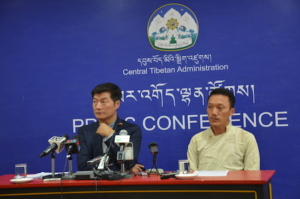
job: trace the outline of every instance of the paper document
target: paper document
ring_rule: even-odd
[[[50,175],[53,173],[49,172],[42,172],[35,174],[31,174],[27,175],[27,177],[35,179],[40,179],[44,176]],[[57,172],[54,174],[60,174],[64,172],[62,172]],[[65,174],[68,174],[68,172],[65,172]]]
[[[227,175],[229,171],[227,170],[218,170],[216,171],[195,171],[195,174],[196,172],[198,176],[227,176]]]

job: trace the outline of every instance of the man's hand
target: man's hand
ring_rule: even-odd
[[[133,173],[140,172],[143,170],[141,169],[145,167],[144,166],[140,164],[135,164],[135,166],[131,168],[131,170]]]
[[[100,123],[98,128],[96,132],[98,134],[104,137],[107,137],[111,135],[114,131],[113,129],[108,126],[108,125],[104,123]]]

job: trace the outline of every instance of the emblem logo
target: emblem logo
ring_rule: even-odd
[[[195,43],[197,39],[199,30],[198,21],[193,11],[184,5],[172,3],[173,4],[167,4],[159,8],[153,13],[149,19],[147,27],[147,32],[149,41],[153,48],[158,50],[165,51],[177,51],[186,49],[192,47]]]

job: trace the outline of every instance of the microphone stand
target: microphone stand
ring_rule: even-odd
[[[42,179],[57,178],[61,178],[62,176],[62,174],[55,174],[55,155],[54,151],[52,151],[51,156],[51,170],[52,174],[50,175],[43,176]]]
[[[55,157],[54,150],[51,154],[51,164],[52,178],[56,177],[55,176]]]
[[[131,178],[133,177],[132,174],[125,171],[125,153],[124,151],[125,145],[120,147],[120,151],[118,153],[120,152],[120,154],[123,154],[121,158],[122,159],[118,159],[118,156],[117,158],[117,162],[118,160],[121,167],[120,174],[122,175],[123,179]]]
[[[125,173],[125,163],[123,161],[121,164],[121,170],[120,170],[122,174]]]
[[[71,180],[75,179],[75,177],[77,176],[73,175],[72,166],[72,153],[71,153],[67,155],[68,160],[69,172],[68,174],[63,176],[62,179],[65,180]]]
[[[148,172],[148,177],[150,177],[150,175],[152,171],[152,170],[154,166],[158,175],[159,173],[156,162],[156,153],[154,153],[153,156],[153,164],[151,169],[149,173]]]

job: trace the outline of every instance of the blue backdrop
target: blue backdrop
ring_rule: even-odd
[[[79,126],[92,122],[94,118],[90,91],[100,83],[113,82],[119,85],[123,91],[123,99],[118,113],[120,117],[140,125],[143,131],[143,138],[139,161],[149,169],[152,165],[152,157],[147,145],[153,141],[159,143],[158,167],[167,170],[178,170],[178,160],[186,158],[187,147],[191,137],[209,126],[206,114],[206,99],[210,90],[216,87],[225,87],[233,90],[237,98],[236,113],[232,118],[232,123],[253,133],[257,139],[261,156],[261,170],[277,170],[273,180],[274,199],[298,198],[300,194],[299,167],[300,159],[298,153],[300,146],[298,106],[300,98],[298,93],[300,54],[300,3],[296,0],[253,0],[249,1],[229,0],[179,0],[175,3],[168,0],[151,1],[141,0],[83,0],[71,1],[1,0],[0,5],[0,72],[1,150],[1,164],[0,175],[14,173],[14,163],[28,163],[28,173],[51,172],[50,156],[39,158],[39,154],[48,146],[49,137],[67,134],[71,137],[76,134]],[[180,36],[190,42],[185,48],[171,46],[169,50],[153,46],[154,42],[163,42],[168,39],[179,46]],[[65,150],[56,156],[56,171],[63,171],[65,163]],[[173,23],[177,27],[166,26],[167,16],[173,16],[179,24]],[[151,26],[152,21],[156,25],[163,21],[162,26]],[[72,166],[76,172],[76,156]],[[193,28],[187,26],[188,22],[193,22]]]

